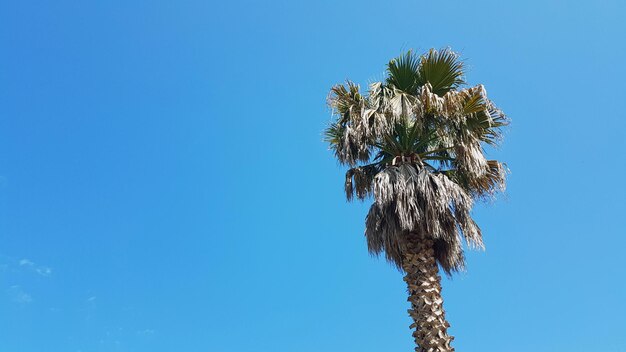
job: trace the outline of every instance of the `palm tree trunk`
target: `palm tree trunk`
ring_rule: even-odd
[[[410,233],[410,238],[406,245],[402,266],[406,274],[403,279],[407,283],[409,296],[408,301],[412,303],[408,313],[415,322],[409,327],[416,330],[412,333],[417,346],[415,352],[453,352],[454,348],[450,344],[454,337],[447,335],[447,328],[451,325],[446,321],[441,292],[441,280],[434,254],[434,241],[430,238]]]

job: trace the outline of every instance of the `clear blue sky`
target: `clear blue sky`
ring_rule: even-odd
[[[468,271],[444,282],[444,299],[458,352],[626,351],[626,216],[625,155],[626,7],[623,1],[283,1],[265,2],[20,0],[0,2],[0,352],[213,351],[217,352],[408,351],[412,348],[404,284],[398,271],[367,254],[362,228],[368,204],[347,204],[342,193],[343,171],[323,144],[321,132],[331,118],[325,100],[329,87],[348,78],[363,84],[382,77],[385,63],[405,49],[452,46],[467,60],[469,83],[484,83],[490,95],[513,121],[502,148],[490,154],[507,162],[512,172],[507,193],[494,203],[478,205],[474,213],[485,234],[486,251],[469,253]]]

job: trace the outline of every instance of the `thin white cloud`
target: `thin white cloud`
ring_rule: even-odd
[[[88,298],[87,301],[88,302],[93,302],[95,301],[97,297],[96,296],[92,296]]]
[[[28,259],[24,258],[19,261],[19,265],[22,266],[34,266],[35,263],[31,261]]]
[[[155,330],[151,329],[146,329],[138,331],[137,332],[138,335],[147,336],[151,336],[155,334],[156,332]]]
[[[21,292],[15,297],[15,301],[19,303],[31,303],[32,301],[32,296],[29,294],[25,292]]]
[[[38,274],[42,276],[51,276],[52,274],[52,270],[51,268],[46,266],[38,265],[30,259],[24,258],[20,260],[19,259],[18,265],[19,263],[19,267],[23,267],[30,268],[30,270],[33,270]]]
[[[13,301],[22,304],[27,304],[32,302],[33,300],[31,295],[26,292],[18,285],[13,285],[7,290],[10,297]]]
[[[52,273],[52,269],[48,267],[42,267],[44,266],[36,268],[36,272],[41,275],[44,276],[50,276]]]

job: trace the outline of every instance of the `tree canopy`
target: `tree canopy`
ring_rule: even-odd
[[[356,197],[363,200],[373,196],[374,200],[366,219],[366,236],[370,252],[377,255],[383,253],[390,262],[401,268],[402,252],[408,233],[412,232],[432,237],[435,241],[435,255],[439,264],[448,274],[464,267],[462,240],[475,247],[483,247],[481,231],[470,215],[474,200],[491,196],[505,187],[506,166],[499,161],[486,159],[484,145],[496,146],[501,139],[501,129],[509,123],[506,117],[487,96],[485,88],[481,85],[467,87],[464,76],[464,64],[456,53],[448,49],[438,50],[432,49],[420,56],[410,51],[388,62],[385,80],[370,84],[366,93],[362,93],[359,85],[349,81],[331,88],[327,102],[333,111],[334,120],[325,131],[325,137],[339,162],[350,167],[346,174],[345,190],[348,201]]]

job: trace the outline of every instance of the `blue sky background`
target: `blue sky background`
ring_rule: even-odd
[[[362,228],[368,203],[347,204],[342,193],[343,172],[323,143],[321,132],[331,117],[324,100],[331,85],[349,78],[364,85],[383,76],[385,63],[405,49],[452,46],[467,60],[469,83],[484,83],[491,97],[513,120],[502,148],[489,154],[508,162],[511,172],[508,192],[495,203],[478,205],[474,213],[484,232],[487,251],[469,253],[467,272],[443,281],[445,304],[458,351],[585,351],[626,352],[625,173],[626,6],[623,1],[278,1],[268,2],[19,0],[0,3],[0,352],[216,351],[306,352],[311,351],[409,351],[412,347],[405,288],[399,272],[367,254]]]

